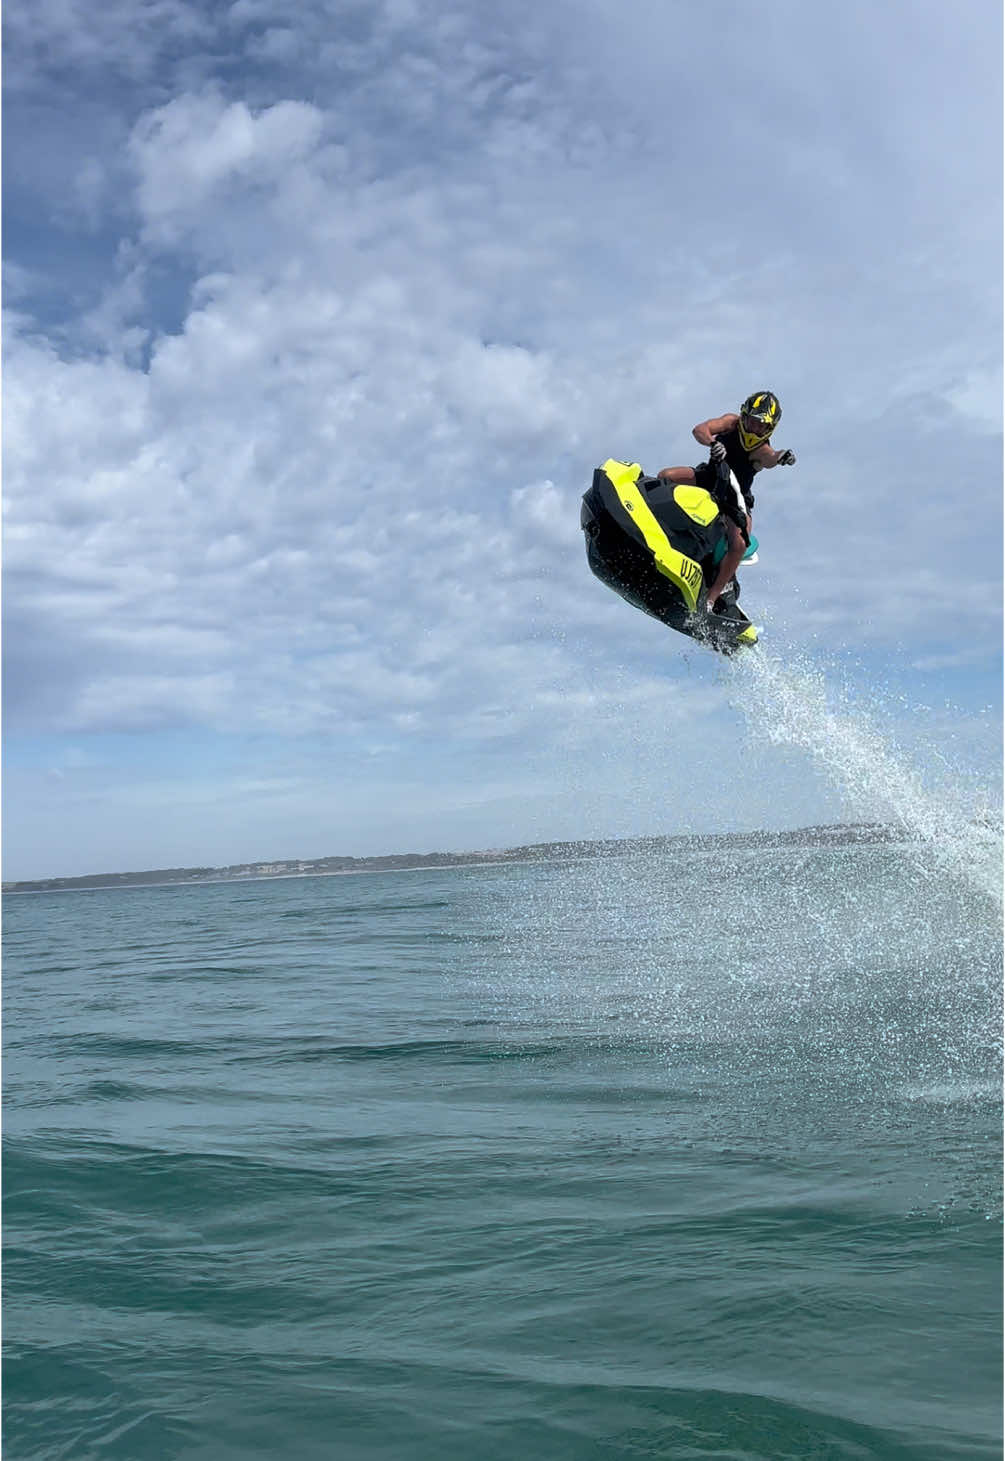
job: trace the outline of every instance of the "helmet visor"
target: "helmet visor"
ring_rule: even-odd
[[[748,438],[753,437],[762,441],[767,440],[774,428],[773,423],[749,412],[742,412],[740,419],[740,424],[743,432]]]

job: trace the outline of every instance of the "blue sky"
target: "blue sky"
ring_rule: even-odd
[[[744,598],[774,659],[820,672],[852,716],[869,717],[923,779],[952,765],[977,802],[994,798],[1001,763],[1001,16],[992,0],[967,0],[952,13],[921,0],[822,7],[783,2],[756,16],[737,4],[386,0],[302,4],[17,0],[5,6],[4,877],[287,857],[490,846],[554,838],[784,826],[890,812],[806,754],[803,735],[772,739],[769,700],[751,714],[751,686],[605,591],[586,571],[577,508],[595,465],[612,454],[657,468],[699,459],[690,427],[760,387],[777,391],[785,414],[775,444],[796,450],[798,465],[759,477],[755,521],[763,561],[744,576]]]

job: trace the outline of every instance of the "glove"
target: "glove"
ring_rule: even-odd
[[[795,465],[796,461],[795,453],[790,449],[785,449],[778,454],[777,465]]]
[[[711,445],[710,450],[710,460],[713,464],[717,465],[725,460],[726,456],[726,449],[723,443],[718,440],[714,440]]]

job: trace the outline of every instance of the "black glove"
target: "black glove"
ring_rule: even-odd
[[[710,461],[717,465],[725,460],[726,456],[726,449],[723,443],[718,440],[713,440],[710,449]]]
[[[786,465],[788,466],[795,465],[796,461],[795,453],[790,449],[786,449],[778,453],[777,465]]]

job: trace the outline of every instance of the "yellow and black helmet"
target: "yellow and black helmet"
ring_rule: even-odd
[[[776,396],[772,392],[762,391],[753,393],[745,399],[740,409],[739,434],[744,450],[749,451],[767,442],[781,417],[781,406]]]

